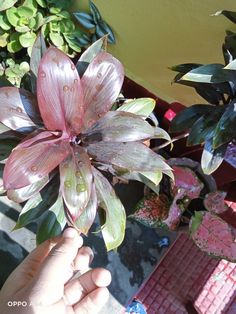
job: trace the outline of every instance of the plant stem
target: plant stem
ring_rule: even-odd
[[[179,140],[183,138],[186,138],[189,134],[190,133],[186,133],[179,135],[171,139],[173,140],[170,142],[166,142],[160,145],[153,148],[153,151],[158,151],[158,150],[167,146],[174,142]]]

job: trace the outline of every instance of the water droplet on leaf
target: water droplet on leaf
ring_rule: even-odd
[[[31,171],[35,172],[35,170],[36,172],[38,168],[36,166],[32,166],[31,169]]]
[[[74,70],[75,70],[75,65],[73,64],[71,64],[71,69]]]
[[[74,79],[74,82],[75,84],[78,83],[78,79]]]
[[[45,78],[46,77],[46,73],[43,71],[40,72],[40,77]]]
[[[19,107],[17,107],[16,110],[18,113],[22,113],[22,109]]]
[[[87,191],[86,190],[86,186],[83,184],[77,184],[76,186],[76,190],[78,193],[83,192]]]
[[[64,186],[67,188],[70,188],[71,186],[71,181],[68,180],[64,182]]]
[[[102,73],[100,72],[98,72],[97,77],[97,78],[101,78],[102,77]]]
[[[72,92],[74,91],[74,87],[72,86],[70,89],[71,93]]]
[[[63,87],[63,91],[66,92],[69,90],[69,86],[65,85]]]

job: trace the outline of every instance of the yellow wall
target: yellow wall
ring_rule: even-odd
[[[117,39],[117,43],[114,47],[110,46],[110,50],[125,66],[127,75],[156,94],[169,101],[177,100],[187,105],[201,101],[192,89],[176,84],[170,85],[175,73],[167,69],[169,66],[185,62],[212,63],[223,62],[221,47],[223,41],[226,28],[236,31],[236,25],[232,23],[222,16],[216,17],[212,17],[209,15],[223,9],[236,11],[236,0],[94,0],[104,19],[114,30]],[[78,4],[77,7],[83,10],[87,7],[88,0],[77,0]]]

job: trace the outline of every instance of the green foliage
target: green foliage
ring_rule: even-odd
[[[87,46],[98,39],[106,35],[108,35],[108,43],[115,44],[115,37],[113,32],[109,25],[103,20],[101,15],[98,9],[92,1],[91,0],[89,1],[90,13],[80,12],[75,12],[74,15],[75,17],[78,21],[84,28],[89,30],[91,33],[90,37],[86,34],[83,34],[81,38],[79,38],[80,45],[83,46]]]
[[[93,41],[108,34],[108,42],[115,42],[114,36],[109,26],[103,21],[99,12],[94,4],[90,2],[91,15],[82,12],[73,14],[67,11],[73,4],[75,0],[2,0],[0,4],[0,55],[2,62],[0,65],[0,76],[4,76],[8,80],[14,85],[18,87],[21,85],[25,86],[25,82],[21,81],[24,76],[29,70],[29,65],[26,72],[26,64],[21,65],[23,61],[29,63],[33,45],[40,33],[44,39],[46,47],[52,44],[73,58],[77,53],[81,51],[81,47],[87,46],[93,38]],[[90,29],[86,23],[86,15],[93,21],[92,28],[96,26],[97,32],[93,37],[83,32],[81,26]],[[14,67],[8,67],[8,59],[13,59],[15,63]],[[19,66],[24,68],[19,74]],[[78,19],[76,15],[83,17]],[[29,78],[26,76],[26,80]]]
[[[175,77],[173,82],[195,88],[196,92],[210,104],[193,105],[181,112],[171,121],[170,132],[189,132],[187,143],[188,146],[200,144],[204,145],[204,148],[201,161],[202,168],[206,174],[212,173],[219,167],[223,160],[228,146],[235,138],[236,133],[235,129],[236,117],[235,111],[236,91],[236,80],[235,76],[236,64],[236,33],[227,30],[223,47],[223,51],[225,64],[210,64],[204,65],[192,63],[188,63],[176,65],[169,69],[179,72]],[[216,13],[215,16],[223,15],[236,24],[236,12],[228,11],[223,10]]]

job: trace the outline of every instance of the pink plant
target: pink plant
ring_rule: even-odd
[[[30,92],[12,87],[0,87],[0,96],[2,107],[0,114],[0,121],[8,127],[19,132],[28,134],[26,138],[13,150],[6,162],[3,177],[4,186],[9,198],[21,202],[33,197],[49,182],[50,176],[59,165],[60,179],[60,188],[56,206],[63,217],[62,210],[66,212],[67,220],[81,231],[87,233],[95,218],[98,204],[106,211],[106,221],[102,231],[108,250],[117,246],[123,241],[125,226],[125,212],[123,206],[115,194],[107,179],[94,167],[107,167],[114,174],[116,170],[140,172],[170,171],[170,167],[160,157],[139,141],[143,141],[155,137],[170,138],[160,128],[151,126],[142,116],[122,111],[109,111],[120,92],[124,77],[123,67],[119,61],[104,51],[97,54],[88,66],[81,79],[75,65],[65,54],[51,46],[44,54],[38,69],[37,92],[37,100]],[[63,219],[62,228],[65,223]]]

